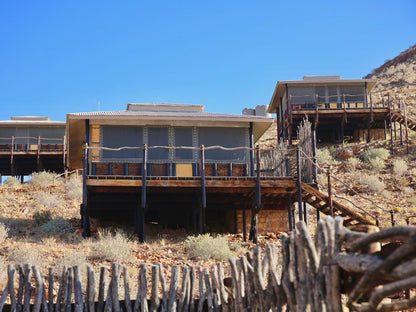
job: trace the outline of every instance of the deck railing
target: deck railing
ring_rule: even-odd
[[[180,146],[152,146],[144,145],[140,147],[127,146],[115,148],[86,146],[87,176],[144,176],[143,169],[146,169],[146,176],[187,176],[200,177],[204,169],[204,176],[217,177],[253,177],[258,174],[263,177],[280,177],[294,174],[294,170],[290,169],[296,163],[295,148],[270,148],[266,149],[257,147],[253,148],[245,147],[203,146],[198,147]],[[193,150],[193,157],[189,159],[183,159],[176,157],[174,151]],[[169,157],[162,159],[150,156],[153,150],[169,150]],[[114,157],[118,152],[123,153],[126,158]],[[111,152],[111,157],[106,157],[105,152]]]
[[[12,136],[10,137],[0,137],[0,151],[19,152],[23,151],[28,152],[34,152],[39,151],[43,152],[52,151],[65,151],[65,137],[61,138],[53,138],[24,136]]]

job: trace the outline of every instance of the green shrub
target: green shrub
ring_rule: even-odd
[[[377,157],[369,160],[370,166],[371,164],[372,169],[377,170],[381,170],[385,168],[385,163],[383,159]]]
[[[9,230],[7,226],[5,224],[0,222],[0,242],[2,242],[6,240],[7,238],[8,240],[9,234]]]
[[[397,175],[402,176],[406,171],[407,173],[408,168],[407,164],[404,160],[400,159],[397,159],[393,161],[393,173]]]
[[[370,148],[365,152],[362,154],[363,161],[368,162],[372,159],[374,159],[378,158],[384,160],[386,160],[389,156],[390,154],[388,150],[384,148]]]
[[[371,191],[376,192],[376,193],[381,191],[384,190],[385,186],[383,181],[380,181],[378,177],[374,175],[367,175],[365,174],[360,176],[359,181],[360,184],[368,186],[368,187]]]
[[[10,252],[9,257],[9,262],[11,262],[17,264],[29,264],[38,266],[42,264],[42,257],[38,250],[32,246],[33,245],[23,243],[19,243],[15,249]]]
[[[63,206],[65,205],[65,200],[57,195],[51,193],[47,191],[41,191],[37,192],[34,199],[35,199],[36,203],[40,204],[46,207],[53,208]]]
[[[219,260],[226,260],[235,255],[230,249],[227,239],[221,236],[213,237],[208,234],[203,235],[193,236],[188,236],[184,243],[185,248],[189,253],[191,257],[200,258],[206,260],[212,259]]]
[[[316,152],[316,157],[318,164],[331,164],[336,163],[329,149],[328,148],[324,148],[322,149],[318,149]]]
[[[53,234],[59,234],[71,232],[73,231],[73,227],[70,221],[67,220],[62,218],[57,218],[49,221],[41,226],[41,231]]]
[[[45,210],[43,211],[37,211],[33,214],[33,218],[38,225],[41,225],[46,223],[52,219],[52,215],[50,211],[49,210]]]
[[[41,172],[35,172],[31,174],[30,178],[29,183],[34,186],[44,187],[48,186],[53,185],[54,181],[54,177],[56,176],[56,173],[43,171]]]
[[[67,197],[73,200],[77,200],[81,201],[82,199],[82,191],[83,193],[82,184],[82,177],[75,176],[71,176],[69,180],[66,183],[66,191]]]
[[[20,187],[21,185],[21,183],[19,179],[15,177],[9,176],[11,177],[7,177],[3,183],[5,185],[11,187]]]
[[[113,262],[120,262],[129,260],[131,258],[134,245],[134,243],[128,238],[126,234],[120,231],[116,231],[113,235],[109,230],[100,229],[102,230],[98,230],[98,240],[91,243],[91,249],[90,258],[93,259],[105,260]]]

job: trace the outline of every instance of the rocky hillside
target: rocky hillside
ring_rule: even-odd
[[[392,97],[396,99],[402,98],[408,106],[409,117],[416,118],[416,44],[404,51],[394,58],[385,62],[384,64],[374,70],[368,75],[363,78],[375,79],[377,82],[372,92],[373,103],[380,103],[383,97],[389,92]]]

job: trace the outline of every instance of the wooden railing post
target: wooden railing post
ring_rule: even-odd
[[[393,134],[392,116],[391,108],[390,95],[388,92],[387,96],[388,96],[387,102],[388,101],[387,105],[388,105],[389,122],[390,124],[390,135],[391,151],[390,150],[391,155],[394,155],[394,151]]]
[[[14,152],[15,138],[16,137],[12,136],[11,141],[11,153],[10,164],[11,174],[13,177],[14,173]]]
[[[40,151],[41,143],[40,143],[41,141],[40,136],[38,136],[37,141],[37,170],[39,173],[40,169]]]
[[[331,216],[333,217],[334,213],[333,208],[332,191],[331,178],[331,165],[329,165],[327,169],[327,173],[328,191],[328,197],[329,201],[330,215]]]
[[[199,229],[201,235],[205,232],[204,220],[206,219],[204,218],[206,211],[206,195],[205,174],[205,149],[204,145],[200,145],[200,167],[201,187],[201,201],[199,217]]]

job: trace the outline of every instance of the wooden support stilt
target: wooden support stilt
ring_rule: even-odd
[[[249,153],[250,159],[250,176],[254,177],[254,143],[253,128],[253,124],[254,123],[250,122],[249,129],[249,145],[250,149]]]
[[[289,95],[288,100],[289,118],[288,137],[289,135],[289,144],[292,145],[292,134],[293,118],[292,109],[292,105],[291,101],[292,97],[293,96]]]
[[[11,149],[10,164],[10,168],[11,174],[13,177],[14,173],[14,156],[15,142],[15,138],[16,137],[12,136],[11,141]]]
[[[291,196],[290,194],[286,195],[288,196],[288,216],[289,226],[289,230],[291,231],[293,230],[292,213],[292,201]]]
[[[247,240],[246,225],[246,206],[248,205],[249,201],[249,199],[246,204],[243,204],[243,210],[242,212],[243,216],[242,214],[243,224],[242,223],[243,230],[243,240],[245,241]]]
[[[389,93],[387,94],[388,98],[388,112],[389,116],[390,130],[390,135],[391,151],[390,150],[391,155],[394,155],[394,151],[393,136],[392,120],[392,116],[391,107],[390,97]]]
[[[140,204],[138,207],[136,223],[137,228],[136,229],[140,243],[145,241],[145,222],[144,217],[145,217],[144,213],[146,206],[147,196],[147,165],[148,149],[145,143],[142,148],[143,152],[142,157],[142,180],[141,197]]]
[[[371,120],[370,122],[371,117],[370,117],[367,122],[367,142],[368,144],[371,140]]]
[[[316,156],[317,145],[316,142],[316,131],[317,130],[313,129],[312,134],[312,142],[313,168],[313,181],[317,186],[318,188],[318,183],[317,178],[318,174],[318,170]]]
[[[407,113],[407,109],[406,104],[403,100],[403,110],[405,131],[406,143],[406,149],[408,155],[409,153],[409,145],[408,128]]]
[[[297,154],[297,175],[298,193],[298,207],[299,221],[302,221],[303,219],[302,206],[302,197],[301,174],[302,174],[301,170],[300,151],[298,147]]]
[[[384,140],[387,140],[387,122],[388,121],[384,120]]]
[[[314,127],[316,130],[319,122],[319,116],[318,101],[319,101],[318,94],[316,94],[315,97],[315,114]]]
[[[41,171],[40,164],[40,150],[41,146],[40,141],[40,136],[38,136],[37,141],[37,172],[40,172]]]
[[[201,186],[201,203],[200,224],[200,228],[201,234],[206,232],[205,231],[205,223],[206,201],[206,195],[205,174],[205,152],[204,145],[200,145],[200,166]]]
[[[88,171],[89,153],[88,149],[89,139],[89,120],[85,120],[85,142],[83,158],[83,189],[81,209],[81,222],[83,230],[82,234],[84,238],[91,236],[90,225],[90,221],[88,213],[88,207],[87,184],[87,177],[89,173]]]
[[[331,177],[331,166],[329,165],[327,169],[327,173],[328,189],[328,196],[330,212],[330,216],[332,216],[332,218],[334,214],[333,205],[332,194]]]
[[[306,204],[308,203],[304,202],[303,203],[303,215],[305,224],[307,224],[307,208]]]

